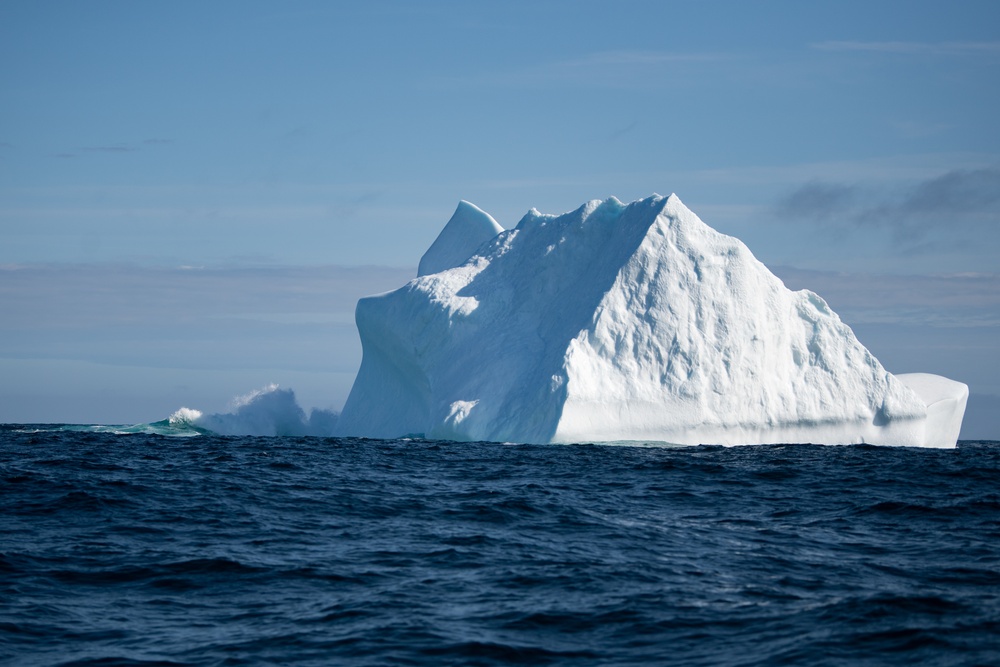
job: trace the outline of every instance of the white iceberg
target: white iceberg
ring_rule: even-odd
[[[337,425],[339,434],[383,438],[420,435],[430,438],[541,443],[645,441],[681,444],[854,443],[935,447],[955,447],[968,393],[966,385],[936,375],[894,375],[888,373],[823,300],[811,291],[790,291],[737,239],[714,231],[673,196],[654,196],[626,205],[613,198],[591,202],[561,217],[530,211],[513,230],[505,231],[485,213],[464,201],[420,263],[420,276],[398,290],[360,300],[355,314],[363,346],[363,362]]]

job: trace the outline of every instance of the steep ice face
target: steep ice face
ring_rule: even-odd
[[[739,240],[719,233],[704,224],[674,196],[654,204],[658,211],[637,249],[624,264],[598,306],[593,321],[572,340],[566,354],[567,398],[554,440],[616,439],[621,421],[628,421],[630,439],[664,438],[679,442],[735,442],[769,440],[779,433],[802,433],[794,441],[813,436],[829,424],[855,424],[857,433],[850,441],[869,439],[882,421],[920,418],[925,407],[911,391],[889,374],[818,295],[808,291],[790,292]]]
[[[463,200],[459,204],[454,214],[434,242],[421,258],[418,267],[418,277],[439,272],[463,264],[484,243],[504,230],[491,216],[472,204]]]
[[[461,206],[421,263],[421,276],[399,290],[358,302],[357,321],[364,348],[363,363],[338,425],[340,433],[384,438],[419,433],[433,438],[529,442],[650,441],[730,444],[780,442],[853,443],[953,446],[948,424],[927,429],[928,400],[888,373],[819,297],[808,291],[790,292],[741,242],[709,228],[675,197],[655,196],[626,205],[615,199],[593,202],[559,217],[529,212],[512,231],[496,232],[483,244],[490,220]],[[960,383],[950,383],[952,421],[961,398]]]

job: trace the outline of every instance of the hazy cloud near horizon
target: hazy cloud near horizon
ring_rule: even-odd
[[[80,419],[122,423],[163,417],[182,405],[221,411],[231,396],[274,382],[296,390],[304,407],[339,408],[350,388],[362,354],[353,314],[358,297],[401,287],[416,274],[413,269],[377,267],[156,268],[114,264],[53,264],[0,267],[0,301],[6,315],[0,323],[0,421],[72,421]],[[1000,274],[892,275],[829,272],[778,266],[772,269],[792,289],[807,288],[821,295],[891,372],[927,371],[948,375],[967,383],[977,395],[1000,395],[1000,381],[987,360],[1000,333]],[[55,397],[39,405],[30,417],[14,413],[32,391]],[[99,384],[108,383],[106,402],[92,403]]]
[[[148,267],[113,264],[0,266],[0,305],[6,315],[0,320],[0,422],[45,421],[131,423],[163,418],[181,406],[220,411],[231,397],[273,382],[295,390],[305,407],[340,408],[360,362],[361,348],[353,316],[357,298],[400,286],[415,275],[415,269],[361,266],[238,268],[213,269]]]

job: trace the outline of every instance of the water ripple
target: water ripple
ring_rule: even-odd
[[[968,443],[949,451],[814,446],[657,448],[582,446],[534,446],[354,439],[195,437],[68,431],[44,427],[0,427],[0,663],[14,665],[231,665],[272,664],[543,665],[998,664],[1000,607],[1000,443]]]

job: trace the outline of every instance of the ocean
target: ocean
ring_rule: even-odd
[[[954,451],[848,446],[654,447],[591,445],[523,445],[302,437],[224,437],[205,433],[184,437],[145,431],[44,425],[0,426],[0,665],[1000,665],[1000,442],[962,442]]]

